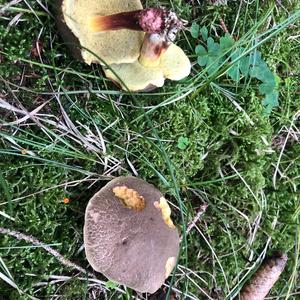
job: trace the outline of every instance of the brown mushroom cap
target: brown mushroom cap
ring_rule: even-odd
[[[89,50],[82,49],[81,54],[84,61],[89,64],[93,62],[103,64],[102,60],[107,64],[118,63],[127,63],[135,61],[140,56],[140,48],[143,40],[144,32],[132,31],[124,29],[113,31],[97,33],[92,33],[89,28],[89,17],[96,15],[102,15],[104,16],[122,12],[131,11],[142,9],[141,1],[137,0],[63,0],[61,6],[63,20],[68,27],[79,41],[81,46]],[[63,26],[63,22],[59,22],[58,25]],[[100,60],[93,54],[94,53],[101,58]]]
[[[162,193],[152,185],[140,179],[132,177],[119,177],[111,181],[92,197],[87,206],[85,215],[84,234],[84,238],[86,257],[93,268],[97,271],[103,273],[106,277],[119,283],[124,284],[137,291],[153,293],[160,287],[171,272],[175,265],[179,250],[179,236],[175,227],[166,224],[162,216],[162,212],[159,208],[158,202],[161,201],[162,207],[167,205]],[[124,186],[137,192],[145,202],[145,207],[140,210],[131,209],[125,206],[119,198],[115,196],[113,189],[117,187],[124,187]]]

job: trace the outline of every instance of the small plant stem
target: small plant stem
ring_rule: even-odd
[[[27,13],[32,14],[36,14],[38,16],[48,16],[49,14],[45,12],[39,11],[35,11],[33,12],[32,10],[23,8],[10,6],[11,7],[9,7],[5,9],[4,10],[4,11],[15,12]],[[3,7],[5,6],[0,5],[0,10],[1,10],[6,7]]]
[[[57,251],[33,237],[31,236],[26,235],[18,231],[12,230],[6,228],[0,227],[0,233],[14,237],[19,240],[23,240],[32,244],[36,246],[39,246],[52,255],[61,263],[67,267],[74,269],[82,273],[86,274],[90,277],[95,278],[95,275],[87,271],[83,268],[67,259]]]
[[[225,33],[229,33],[229,32],[225,23],[224,19],[222,18],[220,18],[220,24],[222,28]]]
[[[206,211],[208,206],[208,204],[205,204],[201,205],[198,212],[193,220],[189,223],[186,231],[186,235],[190,234],[189,233],[193,228],[202,216]]]

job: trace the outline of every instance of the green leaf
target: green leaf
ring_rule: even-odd
[[[222,53],[220,49],[220,45],[219,44],[214,42],[212,38],[210,41],[208,41],[208,55],[207,72],[210,76],[211,75],[218,71],[219,68],[221,63]],[[209,40],[211,38],[207,39]]]
[[[214,59],[219,59],[222,55],[222,53],[220,49],[220,46],[217,42],[216,44],[212,38],[208,38],[207,45],[207,50],[209,57],[213,58]]]
[[[274,81],[266,82],[268,83],[263,83],[259,85],[259,92],[262,94],[269,94],[273,92],[276,87],[276,84],[275,79]]]
[[[265,67],[262,69],[263,77],[262,81],[267,82],[267,83],[274,82],[274,85],[276,85],[275,81],[275,77],[273,73],[266,64]]]
[[[248,76],[249,75],[250,67],[250,56],[248,55],[249,56],[242,57],[240,61],[239,67],[241,72],[244,76]]]
[[[255,66],[250,69],[250,73],[249,73],[252,78],[255,78],[259,80],[263,81],[264,76],[263,75],[262,68],[259,66]]]
[[[201,45],[197,45],[195,49],[195,52],[197,56],[198,56],[197,61],[200,66],[205,66],[207,64],[208,58],[208,54],[205,48]]]
[[[200,31],[203,41],[207,41],[208,37],[208,31],[207,27],[203,26],[200,30]]]
[[[262,77],[260,73],[264,67],[268,68],[264,61],[262,60],[260,52],[256,50],[252,52],[248,55],[241,58],[239,67],[241,72],[244,76],[250,75],[252,77],[259,79],[258,77]],[[242,53],[245,49],[241,47],[242,52],[240,52],[240,56]]]
[[[279,105],[278,100],[279,93],[276,91],[274,91],[266,95],[265,99],[263,101],[263,105],[273,105],[271,106],[275,107]]]
[[[202,56],[202,58],[200,55],[197,59],[197,61],[198,65],[200,65],[202,67],[203,67],[207,64],[208,60],[208,56],[207,55],[206,56]]]
[[[217,72],[220,66],[222,61],[224,60],[224,56],[221,50],[220,45],[221,44],[216,43],[213,38],[209,37],[207,40],[207,50],[201,45],[196,46],[195,51],[198,57],[197,60],[198,64],[203,67],[207,66],[206,70],[209,75],[211,75],[216,72]]]
[[[227,52],[228,50],[232,48],[235,42],[234,40],[229,33],[226,33],[225,36],[220,38],[220,47],[223,52]]]
[[[245,48],[238,48],[234,50],[230,56],[231,61],[233,61],[237,59],[243,55],[244,49]],[[239,62],[240,62],[240,60],[236,61]]]
[[[200,59],[198,56],[198,64],[202,66],[208,65],[206,70],[209,75],[210,75],[216,72],[219,68],[221,60],[222,54],[220,50],[220,46],[219,44],[214,42],[213,38],[209,37],[207,40],[207,50],[205,55],[203,55],[204,53],[203,48],[199,49],[202,55]]]
[[[213,57],[214,56],[210,56],[208,57],[207,68],[207,72],[210,76],[211,75],[218,71],[219,68],[221,63],[220,64],[220,60]]]
[[[272,93],[267,94],[263,101],[264,109],[264,113],[268,114],[271,113],[271,112],[273,108],[278,106],[279,105],[278,100],[279,93],[277,91],[273,91]]]
[[[190,30],[191,36],[194,38],[198,38],[199,34],[200,27],[199,24],[198,24],[194,22],[193,22],[191,27]]]
[[[178,141],[177,142],[177,147],[182,150],[185,150],[187,147],[189,143],[189,139],[186,137],[181,137],[183,136],[179,137]]]
[[[263,61],[258,65],[253,66],[250,71],[250,76],[267,83],[273,81],[271,82],[275,81],[275,76],[264,61]]]
[[[255,78],[260,79],[257,77],[260,77],[259,72],[260,74],[259,70],[260,71],[259,67],[253,67],[250,69],[250,73],[249,73],[252,78]]]
[[[208,49],[212,47],[215,43],[213,38],[209,37],[207,40],[207,47]]]
[[[240,73],[238,63],[235,63],[234,65],[227,70],[227,73],[230,78],[237,82],[239,82],[240,78]]]
[[[119,285],[117,283],[111,280],[108,280],[105,284],[108,289],[114,289]]]
[[[195,49],[195,51],[196,55],[201,56],[207,55],[207,50],[201,45],[197,45]]]
[[[213,43],[209,45],[208,48],[208,52],[210,56],[220,57],[222,54],[220,50],[220,45],[217,43]]]
[[[263,63],[265,63],[261,57],[261,53],[257,50],[255,50],[249,54],[250,60],[250,64],[254,66],[258,66],[262,64]]]

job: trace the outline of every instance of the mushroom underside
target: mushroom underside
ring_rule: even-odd
[[[189,75],[191,69],[191,65],[189,60],[181,48],[172,43],[165,52],[161,56],[159,65],[154,67],[145,67],[137,60],[132,63],[114,64],[111,65],[106,69],[104,71],[107,77],[116,82],[118,82],[123,89],[127,89],[133,91],[140,91],[144,90],[149,86],[162,87],[164,84],[165,79],[180,80]]]
[[[58,5],[61,10],[61,16],[58,21],[58,25],[63,35],[67,41],[72,43],[70,38],[74,41],[79,41],[78,45],[70,45],[71,48],[81,46],[81,56],[86,63],[91,64],[92,62],[101,64],[124,63],[129,63],[134,61],[139,57],[140,49],[144,36],[144,32],[126,30],[126,29],[96,33],[91,32],[88,21],[90,16],[99,15],[108,15],[123,12],[142,9],[141,1],[137,0],[58,0]]]

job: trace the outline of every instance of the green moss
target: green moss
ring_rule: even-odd
[[[66,283],[63,287],[61,293],[62,295],[61,299],[63,300],[76,299],[87,299],[87,283],[83,281],[81,281],[75,278],[68,281]]]
[[[129,152],[133,154],[133,162],[137,162],[138,170],[142,177],[153,177],[153,172],[149,167],[147,160],[159,172],[165,175],[169,174],[168,166],[166,162],[165,155],[170,160],[179,183],[183,185],[200,171],[203,167],[203,162],[207,149],[207,145],[209,137],[211,121],[210,120],[210,110],[208,106],[206,96],[191,102],[188,100],[182,101],[156,110],[151,116],[151,123],[143,121],[136,125],[139,130],[143,134],[130,144]],[[188,138],[188,146],[184,149],[178,148],[178,140],[182,137]],[[146,162],[137,161],[135,157],[140,157],[141,154]],[[153,126],[156,130],[156,134],[152,136],[150,129]],[[164,148],[165,154],[160,150],[160,146]]]

